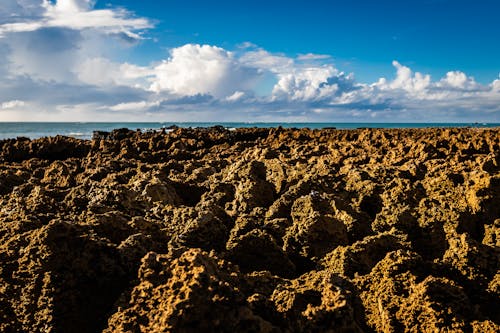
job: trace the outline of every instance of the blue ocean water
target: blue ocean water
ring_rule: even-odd
[[[443,127],[480,127],[484,128],[495,127],[500,127],[500,123],[276,123],[222,122],[209,122],[174,123],[170,122],[152,123],[142,123],[120,122],[107,123],[81,122],[62,123],[20,122],[0,122],[0,139],[14,138],[19,137],[27,137],[32,139],[49,136],[61,135],[74,137],[84,139],[91,139],[93,131],[109,131],[119,128],[139,129],[143,131],[152,130],[157,130],[174,125],[181,127],[208,127],[217,125],[221,125],[227,128],[258,127],[276,127],[281,126],[285,128],[304,128],[319,129],[329,127],[334,127],[338,129],[377,128],[420,128]]]

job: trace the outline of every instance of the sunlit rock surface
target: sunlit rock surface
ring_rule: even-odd
[[[208,129],[175,129],[169,133],[121,130],[96,134],[92,142],[62,137],[36,139],[0,140],[0,332],[441,332],[499,332],[500,326],[500,131],[496,129],[345,130],[241,129],[230,131],[217,127]]]

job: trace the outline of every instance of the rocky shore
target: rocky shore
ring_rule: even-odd
[[[92,141],[62,137],[0,141],[0,332],[500,332],[500,129],[345,130],[243,129],[231,131],[218,127],[208,129],[173,129],[170,133],[117,130],[110,133],[97,132]]]

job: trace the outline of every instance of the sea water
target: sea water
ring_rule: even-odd
[[[0,122],[0,139],[23,137],[34,139],[42,137],[61,135],[84,139],[90,139],[94,131],[109,131],[120,128],[126,128],[134,130],[138,129],[142,131],[157,130],[175,125],[179,127],[209,127],[219,125],[223,126],[229,129],[247,127],[276,127],[281,126],[285,128],[308,128],[313,129],[330,128],[334,127],[338,129],[375,128],[411,128],[452,127],[481,127],[485,128],[496,127],[500,127],[500,123],[289,123],[237,122],[201,122],[181,123],[163,122],[151,123],[123,122],[103,123],[85,122],[55,123],[33,122]]]

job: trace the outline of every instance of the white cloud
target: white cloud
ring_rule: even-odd
[[[0,104],[0,109],[7,110],[15,109],[24,107],[27,104],[23,101],[19,100],[12,100],[10,101],[4,102]]]
[[[411,101],[429,101],[435,103],[439,107],[438,100],[443,105],[456,108],[465,105],[465,100],[473,100],[480,104],[486,103],[492,98],[496,99],[500,96],[496,96],[494,86],[494,82],[488,86],[482,85],[478,83],[471,77],[460,71],[449,71],[446,76],[437,81],[432,81],[430,75],[417,72],[414,74],[410,68],[402,65],[398,61],[393,61],[393,65],[397,68],[396,78],[392,81],[382,78],[376,83],[371,85],[368,89],[373,98],[389,99],[396,102],[412,104]],[[366,93],[367,89],[363,92]]]
[[[152,27],[152,25],[147,19],[130,17],[130,13],[123,10],[102,9],[98,10],[93,9],[95,1],[91,0],[58,0],[54,3],[48,0],[43,0],[41,7],[44,9],[40,16],[33,16],[31,19],[20,22],[5,23],[0,25],[0,37],[4,36],[9,33],[24,32],[31,32],[45,28],[63,28],[79,30],[84,29],[97,29],[109,33],[123,33],[138,38],[139,36],[135,31]],[[34,7],[32,1],[29,1],[31,6],[18,4],[17,9],[24,11]],[[15,4],[9,1],[9,5],[10,11]]]
[[[113,72],[113,66],[108,67],[106,72],[101,72],[102,76],[96,75],[96,71],[89,68],[88,64],[99,65],[95,59],[104,59],[101,65],[107,61],[112,62],[103,58],[111,56],[119,49],[123,49],[125,44],[141,38],[142,30],[152,26],[148,19],[136,18],[130,13],[122,9],[94,9],[95,0],[58,0],[54,2],[46,0],[2,0],[0,7],[0,64],[0,73],[12,79],[17,76],[25,76],[35,80],[77,83],[79,79],[87,84],[103,84],[112,82],[116,84],[129,83],[148,85],[144,80],[138,83],[128,76],[131,70],[126,64],[117,71],[125,70],[125,74]],[[122,64],[116,64],[119,68]]]
[[[245,95],[245,93],[241,91],[237,91],[233,94],[225,98],[226,101],[231,102],[235,102],[243,99]]]
[[[446,74],[446,76],[438,82],[438,86],[453,88],[461,90],[473,90],[480,89],[480,85],[471,77],[469,77],[464,73],[460,71],[451,71]]]
[[[452,87],[459,88],[465,88],[466,82],[467,84],[468,79],[465,73],[457,71],[451,71],[446,74],[446,77],[441,80],[444,83]]]
[[[171,50],[171,57],[154,68],[155,76],[150,89],[158,94],[164,92],[180,95],[208,94],[226,101],[241,101],[246,97],[250,97],[247,92],[256,93],[257,86],[266,80],[273,81],[267,92],[263,94],[262,101],[288,100],[293,101],[315,101],[332,97],[341,89],[347,88],[346,83],[352,79],[330,65],[315,64],[317,57],[312,57],[313,62],[306,62],[307,58],[295,59],[279,54],[272,54],[265,50],[249,45],[252,49],[236,53],[214,46],[188,44]]]
[[[331,66],[326,66],[324,67],[312,67],[295,70],[291,73],[280,74],[278,82],[273,89],[273,94],[274,98],[288,98],[292,100],[315,100],[327,98],[333,96],[338,91],[339,87],[337,83],[329,84],[328,80],[333,77],[338,76],[338,71]]]
[[[98,57],[96,58],[89,58],[76,66],[75,72],[81,82],[92,85],[100,86],[117,85],[131,86],[137,88],[147,89],[149,83],[148,78],[154,75],[154,72],[151,68],[139,66],[127,63],[119,64],[106,58]]]
[[[331,57],[330,55],[320,54],[306,53],[308,54],[299,54],[299,57],[298,55],[297,60],[302,61],[321,60],[324,60],[332,58]]]
[[[479,83],[465,73],[458,71],[449,71],[444,78],[433,79],[427,74],[414,71],[409,67],[394,60],[395,77],[391,79],[383,78],[373,83],[356,82],[353,75],[344,73],[334,65],[332,56],[308,53],[294,57],[268,51],[247,41],[231,50],[212,45],[188,44],[171,49],[169,58],[142,65],[117,60],[119,52],[139,44],[135,43],[151,25],[148,19],[135,17],[124,9],[94,9],[95,0],[60,0],[56,1],[28,0],[0,0],[0,95],[4,101],[0,103],[0,120],[131,120],[208,121],[212,120],[241,121],[367,121],[449,121],[453,120],[500,121],[500,78],[488,84]],[[131,41],[124,49],[123,40]]]
[[[500,79],[497,79],[493,81],[491,85],[492,91],[496,92],[500,92]]]
[[[260,49],[244,52],[240,57],[240,62],[245,65],[251,67],[257,68],[261,70],[266,70],[276,74],[288,72],[292,70],[294,66],[294,61],[293,59],[281,54],[273,54],[265,50],[258,48]]]
[[[109,107],[110,110],[115,111],[143,111],[155,106],[159,106],[160,102],[153,102],[142,101],[138,102],[122,103]]]
[[[53,6],[57,11],[69,13],[74,12],[88,11],[89,10],[93,7],[96,1],[92,0],[58,0],[54,6]]]
[[[377,84],[379,89],[384,90],[403,90],[410,94],[417,96],[425,94],[425,90],[430,86],[431,80],[430,75],[425,75],[419,72],[413,74],[412,70],[408,67],[400,64],[398,61],[394,60],[392,64],[396,68],[397,72],[396,77],[393,81],[389,83],[384,79],[379,80]]]
[[[244,65],[236,58],[233,53],[218,47],[207,45],[188,44],[181,47],[175,48],[171,52],[171,58],[162,62],[162,63],[155,67],[155,77],[150,89],[156,93],[167,92],[182,95],[208,94],[218,98],[226,97],[239,90],[247,90],[252,88],[259,76],[257,72],[252,68]]]

